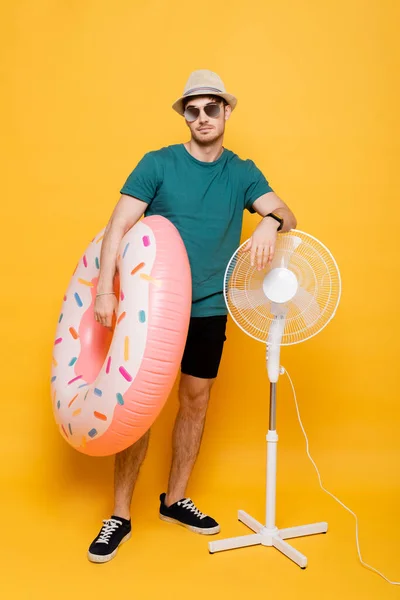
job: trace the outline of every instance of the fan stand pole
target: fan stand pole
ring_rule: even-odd
[[[209,552],[212,554],[216,552],[255,545],[272,546],[278,550],[305,570],[307,563],[307,557],[288,544],[285,539],[300,537],[322,533],[326,533],[328,529],[328,524],[323,522],[282,529],[278,529],[275,523],[276,503],[276,482],[277,448],[278,436],[276,430],[276,382],[270,382],[270,402],[269,431],[266,437],[267,443],[267,479],[266,502],[266,526],[262,524],[242,510],[238,510],[238,519],[256,533],[249,535],[209,542]]]

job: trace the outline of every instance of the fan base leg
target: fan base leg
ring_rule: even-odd
[[[328,528],[328,524],[324,522],[282,529],[281,530],[276,527],[272,529],[267,528],[245,512],[240,510],[238,514],[238,519],[256,533],[250,535],[209,542],[209,552],[213,553],[233,549],[256,545],[271,546],[275,548],[303,569],[307,566],[307,557],[302,554],[283,540],[287,539],[318,534],[327,532]]]

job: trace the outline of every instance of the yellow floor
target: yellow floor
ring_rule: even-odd
[[[294,540],[293,545],[308,557],[309,567],[304,571],[272,548],[254,547],[210,555],[207,546],[208,538],[194,534],[179,526],[166,524],[158,519],[159,474],[168,464],[164,456],[154,468],[156,458],[151,449],[135,493],[133,505],[133,535],[131,540],[121,547],[115,559],[104,565],[90,564],[86,557],[88,545],[111,510],[110,490],[112,471],[112,459],[98,459],[95,468],[88,457],[82,457],[66,448],[62,474],[57,478],[49,471],[44,472],[42,481],[19,482],[10,478],[2,495],[1,598],[13,600],[50,598],[82,600],[87,598],[106,599],[116,598],[159,599],[247,598],[266,597],[327,600],[364,599],[383,600],[400,597],[400,588],[390,585],[360,565],[356,552],[353,518],[318,488],[316,477],[302,454],[297,457],[282,452],[278,499],[278,526],[285,527],[323,520],[329,523],[329,534]],[[231,473],[225,478],[220,464],[201,464],[192,483],[190,492],[201,509],[207,511],[220,521],[223,531],[212,539],[246,534],[248,529],[236,519],[237,509],[242,508],[263,521],[263,458],[260,453],[253,461],[238,463],[237,478]],[[398,505],[393,488],[384,488],[378,492],[366,484],[364,488],[331,490],[359,514],[360,522],[360,541],[364,559],[393,579],[400,576]],[[327,465],[324,469],[327,481],[333,472]],[[281,472],[288,463],[291,477]],[[229,487],[228,479],[235,481],[236,487]]]
[[[97,458],[86,456],[71,448],[59,434],[49,407],[47,379],[38,372],[41,384],[37,385],[26,408],[33,418],[24,420],[18,438],[14,439],[11,430],[4,430],[1,491],[0,600],[72,600],[130,598],[142,600],[209,599],[245,599],[265,597],[318,600],[387,600],[400,598],[400,586],[392,586],[360,564],[356,551],[354,518],[319,488],[317,476],[306,454],[304,438],[299,427],[289,383],[283,376],[279,385],[278,428],[277,525],[282,528],[327,520],[329,528],[328,534],[293,540],[293,546],[308,556],[308,567],[304,571],[273,548],[253,547],[209,555],[207,539],[176,525],[167,524],[158,519],[158,495],[165,490],[171,457],[170,438],[177,407],[177,387],[152,429],[149,449],[134,495],[132,509],[133,535],[109,564],[93,565],[86,558],[88,546],[112,510],[113,457]],[[374,413],[366,403],[362,413],[351,409],[349,397],[338,393],[338,386],[330,386],[327,372],[324,380],[313,379],[312,397],[296,372],[296,365],[288,365],[296,386],[301,415],[310,441],[310,451],[319,468],[324,485],[359,515],[361,551],[365,560],[392,580],[400,580],[398,509],[400,504],[398,438],[395,420],[391,425],[388,411],[382,411],[381,419],[367,420]],[[247,528],[237,520],[237,509],[243,509],[259,520],[264,521],[266,428],[268,421],[268,388],[254,378],[241,379],[231,375],[231,347],[227,349],[221,365],[221,379],[214,385],[201,451],[187,491],[201,510],[210,514],[220,522],[222,530],[214,539],[248,534]],[[15,415],[29,394],[28,375],[17,404],[12,405]]]

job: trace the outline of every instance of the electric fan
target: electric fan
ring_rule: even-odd
[[[276,503],[276,473],[278,436],[276,430],[276,388],[279,375],[285,372],[280,366],[280,346],[298,343],[311,338],[323,329],[333,317],[339,303],[341,291],[340,275],[336,262],[327,248],[315,238],[299,230],[294,230],[278,235],[274,257],[267,269],[259,271],[251,263],[250,251],[244,251],[245,242],[238,248],[229,261],[224,277],[224,296],[230,314],[237,325],[249,336],[266,344],[267,354],[267,368],[270,385],[269,431],[267,437],[267,465],[266,520],[265,526],[243,511],[239,511],[238,518],[255,533],[250,535],[209,542],[209,553],[255,545],[273,546],[302,568],[307,567],[307,558],[287,543],[286,539],[328,532],[328,523],[322,522],[283,529],[278,529],[275,523]]]

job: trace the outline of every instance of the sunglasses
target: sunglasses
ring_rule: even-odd
[[[206,115],[211,118],[217,118],[220,113],[220,104],[215,103],[211,103],[204,106],[203,108]],[[189,122],[193,122],[197,120],[200,114],[200,108],[196,107],[189,107],[185,109],[184,114],[185,119]]]

